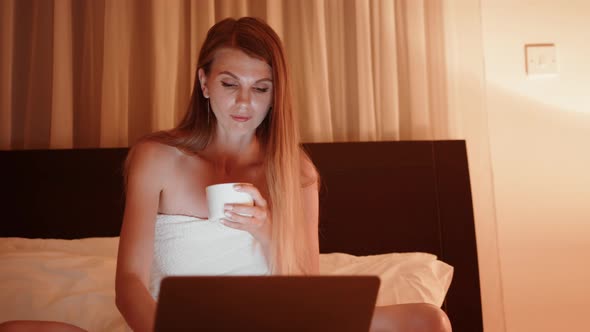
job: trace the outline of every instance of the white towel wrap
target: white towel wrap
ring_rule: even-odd
[[[150,282],[150,291],[155,300],[158,296],[161,279],[167,276],[180,275],[269,275],[269,268],[260,244],[248,232],[231,228],[220,223],[183,215],[166,215],[158,214],[155,227],[154,250]]]

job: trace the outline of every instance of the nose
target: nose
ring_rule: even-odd
[[[236,102],[239,106],[248,106],[250,103],[251,96],[250,94],[250,90],[246,88],[240,88],[236,98],[237,99]]]

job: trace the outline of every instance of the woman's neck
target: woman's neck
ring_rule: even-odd
[[[261,146],[258,140],[254,135],[250,137],[239,137],[225,138],[217,137],[209,144],[205,150],[207,158],[213,162],[218,170],[223,170],[225,174],[231,174],[234,169],[248,166],[262,162],[262,155]]]

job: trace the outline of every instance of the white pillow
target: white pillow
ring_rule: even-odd
[[[428,303],[441,307],[451,282],[453,273],[453,267],[437,259],[435,255],[424,253],[395,253],[367,256],[355,256],[342,253],[320,254],[320,274],[329,275],[376,275],[380,277],[381,283],[377,300],[377,306],[410,303]]]
[[[126,325],[115,304],[115,290],[114,286],[118,237],[106,238],[90,238],[74,240],[7,238],[0,238],[0,322],[19,319],[28,320],[50,320],[70,323],[90,331],[125,331]],[[423,302],[441,306],[451,281],[453,268],[437,259],[434,255],[422,253],[397,253],[369,256],[355,256],[339,253],[320,255],[320,273],[326,275],[379,275],[381,282],[377,305]]]

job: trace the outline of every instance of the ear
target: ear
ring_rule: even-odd
[[[200,87],[205,98],[209,98],[209,92],[207,86],[207,77],[205,74],[203,69],[199,67],[197,75],[198,73],[198,75]]]

